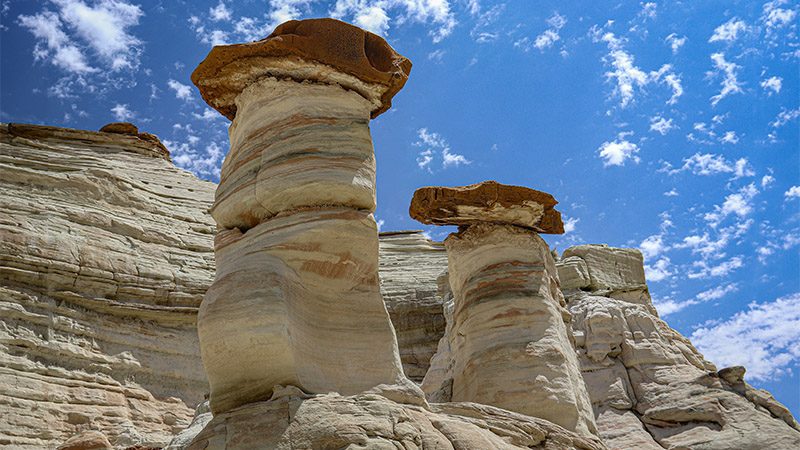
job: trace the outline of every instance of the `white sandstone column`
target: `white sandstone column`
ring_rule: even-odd
[[[375,35],[330,18],[286,22],[262,42],[215,47],[191,77],[208,103],[233,120],[230,129],[230,152],[225,159],[212,213],[219,229],[215,245],[217,276],[200,309],[198,325],[203,360],[211,387],[211,408],[215,413],[270,397],[274,384],[291,384],[311,393],[338,392],[347,396],[383,384],[405,383],[394,332],[379,290],[377,226],[372,214],[375,208],[375,162],[368,122],[389,107],[391,98],[404,84],[411,64]]]

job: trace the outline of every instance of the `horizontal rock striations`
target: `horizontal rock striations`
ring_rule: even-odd
[[[505,185],[492,181],[487,181],[476,184],[460,187],[425,187],[417,189],[414,193],[409,211],[411,217],[425,224],[463,226],[481,223],[507,224],[532,229],[541,233],[560,234],[564,232],[560,213],[553,208],[558,203],[552,195],[525,187]]]
[[[566,305],[559,289],[556,267],[547,244],[531,229],[510,224],[508,211],[539,204],[540,199],[550,197],[547,204],[550,209],[556,203],[549,195],[521,189],[512,191],[529,195],[506,196],[502,207],[489,207],[481,212],[486,222],[473,223],[448,236],[445,241],[448,257],[449,278],[454,300],[452,320],[443,350],[450,353],[449,358],[437,354],[436,363],[423,382],[423,389],[435,400],[468,401],[490,405],[548,420],[581,435],[592,436],[596,431],[593,415],[573,344]],[[485,201],[478,188],[450,188],[456,194],[445,201],[441,195],[428,195],[423,192],[448,192],[442,188],[425,188],[412,199],[411,211],[424,210],[417,202],[447,204],[458,220],[463,219],[463,205],[475,205]],[[530,227],[545,217],[540,206],[538,218],[525,218]],[[509,191],[503,185],[491,188],[498,192]],[[441,392],[450,388],[450,399]],[[450,221],[449,217],[439,217],[439,221]],[[464,194],[472,192],[477,198]]]
[[[402,384],[414,390],[402,371],[395,334],[379,292],[377,226],[372,213],[375,208],[375,159],[368,125],[370,117],[378,114],[402,84],[410,65],[377,37],[345,23],[329,19],[288,22],[266,39],[252,44],[215,47],[191,77],[209,104],[234,119],[230,127],[231,148],[223,164],[212,213],[219,229],[214,243],[218,272],[199,310],[198,325],[202,357],[211,388],[210,407],[215,415],[248,403],[269,399],[274,385],[292,385],[312,393],[338,392],[348,396],[381,385]]]
[[[380,233],[379,240],[379,272],[382,296],[391,318],[397,337],[401,360],[405,374],[414,381],[421,382],[427,371],[431,360],[436,351],[438,341],[443,336],[445,328],[445,320],[442,307],[443,298],[449,290],[449,286],[446,275],[447,257],[444,247],[440,242],[434,242],[418,231]]]
[[[0,124],[0,261],[0,448],[55,448],[82,431],[101,431],[115,447],[165,445],[174,433],[187,425],[195,405],[203,399],[207,386],[200,362],[195,326],[197,308],[213,276],[212,238],[215,226],[206,211],[212,199],[214,185],[172,166],[161,146],[135,136],[18,124]]]
[[[785,408],[764,391],[756,390],[742,380],[743,368],[717,370],[686,339],[659,319],[652,305],[645,281],[641,254],[638,250],[614,248],[601,245],[583,245],[567,249],[557,264],[559,276],[570,283],[562,286],[573,318],[572,326],[578,349],[581,366],[603,441],[612,448],[660,449],[664,448],[729,449],[797,448],[800,444],[800,428]]]

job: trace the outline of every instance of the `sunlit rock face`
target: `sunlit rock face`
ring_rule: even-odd
[[[451,403],[426,406],[395,402],[381,395],[367,393],[351,396],[342,396],[334,393],[321,395],[307,395],[294,388],[276,387],[274,396],[267,401],[252,403],[213,417],[186,449],[193,450],[212,448],[243,449],[261,448],[282,449],[360,448],[371,449],[457,449],[474,450],[497,449],[567,449],[602,450],[606,448],[597,438],[580,436],[547,421],[489,406],[472,403]]]
[[[415,382],[421,382],[429,367],[431,359],[436,352],[437,344],[445,329],[445,319],[443,313],[443,298],[450,289],[446,274],[447,260],[446,252],[442,243],[433,241],[418,231],[380,233],[379,241],[380,254],[379,259],[380,264],[379,271],[382,295],[396,332],[401,359],[405,374]]]
[[[126,126],[123,134],[17,124],[0,124],[0,267],[0,446],[11,448],[55,448],[83,431],[96,430],[116,447],[165,445],[173,434],[187,425],[194,408],[208,390],[200,361],[195,325],[197,308],[214,274],[212,244],[214,224],[207,212],[215,186],[173,166],[157,138]]]
[[[573,319],[572,325],[584,378],[590,395],[602,440],[611,448],[659,449],[664,448],[731,449],[797,448],[800,444],[800,429],[786,408],[764,391],[756,390],[742,380],[743,368],[725,369],[719,371],[698,352],[689,341],[659,319],[651,303],[638,250],[591,245],[567,249],[562,260],[557,263],[559,275],[570,280],[582,279],[587,281],[572,282],[564,292]]]
[[[372,214],[375,208],[375,161],[368,123],[391,99],[383,94],[403,84],[411,64],[375,36],[333,19],[284,23],[265,41],[215,48],[192,76],[208,103],[233,119],[230,129],[231,148],[223,164],[220,183],[211,212],[220,230],[215,241],[217,275],[199,311],[198,326],[203,361],[211,386],[210,406],[215,415],[250,402],[268,399],[275,385],[293,385],[311,393],[337,392],[348,396],[381,385],[399,384],[414,389],[403,373],[394,331],[380,294],[377,226]]]
[[[583,435],[594,435],[596,429],[588,395],[582,379],[568,324],[570,319],[559,285],[556,267],[548,246],[533,230],[542,229],[560,232],[560,228],[541,225],[546,216],[549,223],[561,223],[559,213],[552,208],[557,202],[548,194],[525,188],[486,182],[477,185],[453,188],[421,188],[415,194],[410,207],[411,214],[424,222],[462,225],[460,232],[449,235],[445,241],[448,257],[449,280],[453,298],[452,312],[447,314],[452,320],[430,370],[422,384],[431,401],[468,401],[491,405],[545,419]]]

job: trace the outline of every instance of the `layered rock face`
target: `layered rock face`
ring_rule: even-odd
[[[442,303],[449,290],[447,275],[447,256],[443,243],[431,241],[418,231],[380,233],[379,237],[380,265],[379,271],[382,295],[396,332],[401,359],[405,374],[415,382],[421,382],[429,367],[431,359],[436,351],[438,341],[444,333],[445,325]]]
[[[353,396],[341,396],[335,393],[309,396],[294,388],[278,388],[270,401],[252,403],[212,418],[186,449],[194,450],[217,448],[240,449],[266,448],[283,450],[296,449],[363,448],[368,449],[453,449],[476,450],[496,449],[601,450],[606,448],[598,440],[579,436],[547,421],[488,406],[471,403],[449,403],[426,406],[394,402],[381,395],[366,393]]]
[[[800,429],[791,414],[767,392],[754,389],[742,380],[743,368],[730,368],[719,371],[698,352],[689,341],[659,319],[652,305],[645,281],[641,254],[637,250],[613,248],[599,245],[585,245],[567,249],[557,265],[570,312],[582,370],[596,415],[600,436],[610,448],[659,449],[663,448],[720,449],[784,449],[800,447]]]
[[[201,306],[197,322],[202,356],[211,387],[210,406],[215,415],[250,402],[269,399],[274,385],[295,385],[307,392],[354,394],[382,384],[408,383],[402,371],[395,334],[380,294],[378,274],[378,233],[372,213],[375,207],[375,161],[368,125],[370,117],[380,113],[406,80],[411,64],[379,38],[341,21],[323,19],[284,23],[266,40],[249,44],[215,47],[191,77],[209,104],[234,119],[230,129],[231,149],[224,162],[212,212],[219,230],[215,243],[217,275]]]
[[[464,224],[464,205],[468,205],[473,217],[458,233],[451,234],[445,241],[448,256],[449,278],[454,300],[452,316],[453,323],[445,337],[450,357],[438,357],[435,364],[448,366],[443,370],[433,366],[423,383],[423,389],[438,400],[468,401],[491,405],[545,419],[583,435],[592,435],[596,430],[588,395],[582,379],[569,327],[570,317],[560,290],[555,264],[547,245],[532,229],[553,229],[541,223],[560,223],[560,215],[552,208],[556,203],[550,195],[527,189],[531,194],[503,197],[502,193],[511,189],[498,187],[496,182],[459,188],[423,188],[416,191],[410,211],[463,211],[456,215],[454,222]],[[469,193],[481,192],[489,188],[495,195],[470,197]],[[436,214],[436,223],[448,223],[445,214]],[[452,391],[447,399],[447,387]]]
[[[129,132],[122,134],[17,124],[0,124],[0,345],[0,448],[55,448],[74,435],[91,429],[102,433],[115,446],[161,446],[189,423],[194,406],[203,399],[207,386],[200,362],[195,326],[196,312],[214,271],[211,241],[215,227],[207,211],[215,186],[173,166],[164,147],[151,135]]]

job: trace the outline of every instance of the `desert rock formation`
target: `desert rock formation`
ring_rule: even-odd
[[[436,359],[448,369],[432,371],[422,384],[425,391],[438,397],[442,390],[451,389],[449,401],[468,401],[490,405],[548,420],[583,435],[591,435],[597,432],[587,392],[582,378],[569,326],[570,316],[559,287],[557,271],[549,247],[532,229],[555,229],[550,224],[561,224],[560,213],[553,209],[556,203],[552,196],[530,189],[488,182],[462,188],[421,188],[415,192],[410,209],[412,216],[434,223],[463,225],[461,229],[444,239],[448,257],[449,279],[453,294],[454,304],[446,347],[450,356]],[[452,220],[446,216],[452,211]]]
[[[162,446],[189,423],[194,406],[203,399],[207,386],[200,362],[195,326],[196,310],[213,276],[212,238],[215,227],[206,210],[212,199],[215,186],[173,166],[161,145],[135,135],[127,135],[18,124],[0,124],[0,345],[0,446],[15,448],[54,448],[81,431],[102,431],[114,446]]]
[[[211,211],[219,229],[215,242],[217,275],[200,308],[198,326],[203,361],[211,387],[210,406],[215,415],[244,404],[269,398],[275,385],[293,385],[311,393],[337,392],[348,396],[381,385],[403,384],[415,388],[403,375],[394,331],[379,290],[377,226],[372,214],[375,208],[375,161],[368,121],[386,108],[407,77],[411,64],[376,36],[345,23],[327,18],[285,23],[262,42],[215,47],[191,76],[207,103],[233,119],[229,132],[231,148],[222,166],[221,179]]]
[[[572,324],[584,377],[591,398],[602,440],[611,448],[661,449],[666,448],[717,449],[786,449],[800,447],[800,428],[787,409],[764,391],[754,389],[742,380],[743,368],[730,368],[719,371],[698,352],[689,341],[659,319],[651,302],[644,275],[642,256],[638,250],[613,248],[601,245],[581,245],[566,250],[557,265],[560,278],[570,282],[562,287],[573,318]]]

